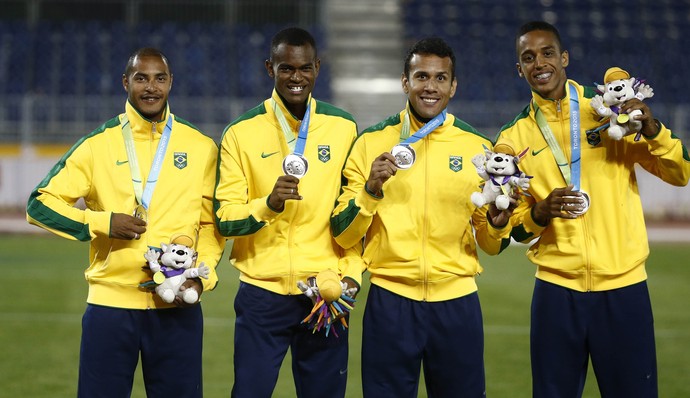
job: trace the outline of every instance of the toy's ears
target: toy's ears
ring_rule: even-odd
[[[514,158],[516,164],[520,162],[521,161],[523,157],[525,157],[528,152],[529,148],[530,147],[527,147]]]
[[[493,152],[484,144],[482,144],[482,148],[483,147],[485,152],[487,155]]]

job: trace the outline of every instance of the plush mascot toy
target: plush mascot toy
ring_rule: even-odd
[[[615,140],[619,140],[626,135],[632,132],[636,132],[635,142],[640,139],[641,122],[636,120],[636,116],[641,115],[641,110],[635,110],[627,114],[619,114],[619,109],[621,104],[630,99],[635,98],[642,100],[653,97],[653,89],[642,81],[630,76],[628,72],[618,67],[612,67],[607,70],[604,76],[604,85],[597,85],[597,89],[604,94],[595,96],[591,101],[591,106],[600,116],[609,118],[608,136]]]
[[[201,277],[208,280],[210,269],[202,262],[198,269],[194,267],[198,255],[193,248],[193,239],[186,235],[176,235],[171,240],[170,244],[161,243],[162,252],[152,248],[147,251],[144,255],[153,274],[153,280],[156,293],[167,303],[172,303],[177,295],[185,302],[191,304],[196,303],[199,297],[196,289],[186,289],[180,292],[180,287],[187,279]]]
[[[485,153],[474,156],[472,162],[475,166],[479,175],[484,180],[480,187],[483,192],[473,192],[471,196],[472,203],[477,207],[481,207],[489,203],[494,203],[499,210],[506,210],[510,204],[510,197],[528,189],[530,177],[518,169],[518,162],[527,154],[527,149],[518,154],[511,140],[505,139],[495,144],[493,152],[485,146]]]
[[[320,272],[315,276],[309,277],[306,283],[302,281],[297,281],[297,286],[305,295],[311,299],[314,305],[310,313],[301,323],[307,323],[314,333],[324,329],[327,337],[332,329],[337,338],[338,336],[336,329],[332,327],[338,320],[341,324],[343,329],[348,327],[345,317],[353,308],[355,302],[354,297],[358,291],[358,287],[349,287],[346,282],[341,281],[337,273],[329,268]]]

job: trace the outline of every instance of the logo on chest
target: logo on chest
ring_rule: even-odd
[[[173,161],[174,159],[174,164],[178,169],[182,169],[186,167],[187,165],[187,153],[185,152],[174,152]]]
[[[463,160],[462,156],[458,156],[450,155],[449,158],[449,169],[455,172],[462,170],[463,166]]]
[[[331,158],[330,147],[329,145],[318,145],[318,159],[324,163],[328,162]]]

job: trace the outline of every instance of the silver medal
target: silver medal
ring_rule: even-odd
[[[408,145],[401,144],[393,147],[391,153],[396,161],[396,166],[401,169],[407,169],[411,167],[414,163],[416,159],[416,154],[413,148]]]
[[[584,201],[580,204],[578,209],[574,210],[568,210],[568,213],[574,215],[578,215],[576,216],[582,215],[587,212],[590,206],[590,199],[587,193],[583,191],[579,191],[582,195],[581,199]],[[572,198],[577,198],[575,197],[569,197]]]
[[[293,153],[287,156],[283,161],[283,170],[285,174],[294,176],[298,178],[302,178],[306,173],[308,169],[308,164],[307,159],[302,156]]]

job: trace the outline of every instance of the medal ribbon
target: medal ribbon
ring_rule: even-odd
[[[311,95],[307,101],[308,104],[302,121],[300,125],[297,139],[296,140],[293,132],[286,119],[284,114],[276,102],[272,97],[272,106],[282,130],[286,141],[290,151],[299,156],[303,155],[307,137],[310,119]]]
[[[427,123],[419,130],[410,136],[411,123],[410,120],[409,111],[405,113],[400,136],[400,143],[403,145],[409,145],[420,140],[433,131],[437,127],[445,122],[447,112],[447,108],[442,111],[442,112]]]
[[[134,141],[130,124],[126,114],[125,114],[122,120],[122,133],[124,140],[127,155],[136,199],[138,203],[148,210],[150,203],[159,175],[170,138],[172,126],[172,115],[169,115],[166,125],[159,142],[156,151],[148,176],[145,187],[143,187],[141,173],[134,145]]]
[[[569,165],[567,160],[555,137],[538,105],[534,101],[535,113],[535,117],[540,130],[551,150],[558,166],[565,181],[568,185],[572,183],[576,192],[580,190],[581,151],[580,132],[580,119],[578,95],[575,86],[569,83],[570,101],[570,127],[571,161]]]

